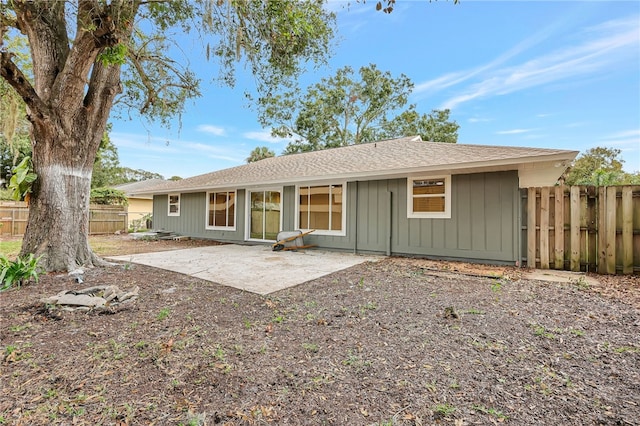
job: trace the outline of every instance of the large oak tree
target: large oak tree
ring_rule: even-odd
[[[166,123],[182,110],[185,100],[199,94],[197,77],[185,66],[189,58],[174,56],[183,50],[175,44],[181,32],[191,33],[203,40],[203,52],[224,82],[234,84],[235,62],[242,59],[253,73],[259,92],[264,93],[295,78],[307,61],[322,61],[326,56],[333,31],[334,16],[322,8],[322,3],[314,0],[184,0],[11,0],[0,2],[0,75],[25,103],[30,124],[34,171],[39,175],[33,186],[27,230],[23,240],[22,254],[33,253],[43,256],[42,263],[47,270],[71,270],[80,265],[94,265],[103,263],[91,250],[88,241],[89,198],[93,164],[114,103]],[[5,41],[16,31],[27,36],[32,66],[32,78],[14,61],[15,53]]]

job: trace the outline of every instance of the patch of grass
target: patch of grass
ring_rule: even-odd
[[[585,278],[586,277],[581,276],[575,280],[572,281],[572,285],[573,284],[580,290],[581,290],[585,291],[590,289],[591,287],[590,285]]]
[[[170,312],[170,309],[168,308],[164,308],[162,309],[161,309],[157,316],[158,321],[159,320],[163,320],[165,319],[169,316]]]
[[[640,352],[640,348],[632,346],[622,346],[617,348],[616,349],[615,347],[614,352],[619,354],[628,353],[636,353]]]
[[[425,383],[424,385],[427,390],[432,393],[436,393],[437,391],[437,383],[434,379],[433,381]]]
[[[9,330],[15,333],[17,333],[25,330],[31,327],[32,327],[31,323],[29,323],[22,325],[17,325],[11,326],[10,325]]]
[[[0,250],[7,258],[12,259],[16,258],[21,250],[22,243],[22,239],[18,239],[14,241],[2,241],[0,244]]]
[[[363,314],[367,311],[370,310],[374,310],[378,308],[377,304],[374,302],[367,302],[366,304],[362,305],[359,306],[360,313]]]
[[[485,312],[481,310],[475,309],[471,308],[473,309],[469,309],[462,312],[464,313],[478,315],[484,315],[485,313]]]
[[[573,328],[568,331],[576,336],[580,337],[585,335],[585,332],[583,330],[575,329],[574,330]]]
[[[434,414],[444,417],[446,417],[452,414],[456,411],[456,407],[450,404],[438,404],[433,407]]]
[[[313,343],[303,343],[302,345],[303,349],[307,350],[307,351],[315,353],[319,351],[319,347],[317,344]]]
[[[549,339],[554,339],[555,337],[556,336],[552,333],[546,330],[545,326],[533,324],[534,331],[534,335],[539,337],[543,337]]]
[[[372,365],[371,361],[361,359],[358,355],[355,354],[350,350],[346,359],[342,361],[343,366],[344,365],[353,367],[359,370],[368,367]]]
[[[495,417],[501,421],[507,420],[508,416],[504,415],[501,411],[497,410],[494,408],[488,408],[482,405],[473,405],[472,408],[473,409],[484,414],[487,414],[492,416]]]

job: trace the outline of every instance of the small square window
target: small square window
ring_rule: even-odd
[[[168,216],[180,216],[180,194],[169,194],[168,197]]]
[[[444,177],[422,178],[408,178],[408,199],[407,210],[409,218],[451,218],[450,208],[451,202],[451,180],[449,175]]]

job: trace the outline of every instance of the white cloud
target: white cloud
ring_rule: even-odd
[[[165,153],[178,152],[178,151],[169,139],[149,136],[141,134],[126,133],[112,132],[109,136],[113,143],[119,148],[125,148],[138,149],[142,152],[158,152]]]
[[[210,125],[200,125],[196,128],[199,132],[208,133],[217,136],[224,136],[226,133],[224,128],[218,126]]]
[[[488,122],[492,121],[491,119],[485,118],[472,117],[467,120],[469,123],[473,123]]]
[[[432,92],[441,90],[464,82],[471,79],[477,75],[503,64],[512,58],[515,57],[528,49],[542,42],[550,37],[560,25],[560,21],[556,21],[531,36],[488,63],[475,68],[471,70],[453,72],[429,81],[421,83],[415,85],[413,94],[425,94],[425,92]]]
[[[237,155],[237,150],[231,145],[221,146],[210,145],[197,142],[186,142],[181,144],[192,153],[205,155],[209,158],[227,161],[231,162],[240,163],[244,161],[244,159]]]
[[[531,132],[537,129],[513,129],[509,130],[497,131],[496,134],[504,135],[521,134]]]
[[[549,84],[582,76],[588,76],[626,60],[631,56],[637,61],[637,46],[640,35],[640,17],[634,16],[629,18],[610,21],[585,29],[581,35],[583,39],[582,43],[575,45],[568,45],[541,56],[529,60],[517,65],[498,68],[503,63],[549,36],[556,24],[538,33],[489,63],[466,72],[456,72],[447,74],[434,80],[416,85],[416,89],[423,91],[441,90],[447,87],[458,85],[472,79],[473,83],[460,88],[459,94],[445,101],[441,108],[452,109],[461,104],[476,99],[507,94],[530,88]]]
[[[273,137],[269,131],[254,131],[250,132],[247,132],[242,135],[247,139],[276,144],[279,143],[285,143],[290,141],[291,139],[289,138]]]

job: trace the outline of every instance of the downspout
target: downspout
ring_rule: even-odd
[[[520,189],[518,184],[516,189],[517,197],[517,221],[516,228],[517,230],[515,238],[517,246],[517,259],[516,266],[522,268],[523,264],[522,246],[523,226],[522,207],[524,194],[524,190]]]
[[[357,247],[358,239],[358,209],[359,201],[358,203],[359,191],[359,181],[355,181],[355,208],[354,206],[355,213],[355,219],[353,223],[354,231],[354,246],[353,250],[354,254],[358,254],[358,245]]]
[[[392,192],[388,190],[387,195],[388,211],[387,236],[387,240],[386,255],[391,257],[392,239],[392,213],[393,209],[392,200]]]

